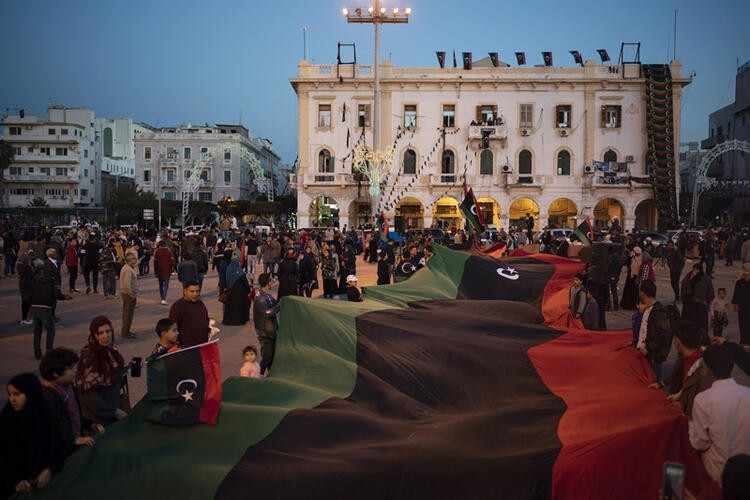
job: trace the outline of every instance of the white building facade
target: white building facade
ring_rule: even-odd
[[[193,200],[216,203],[224,198],[249,199],[256,191],[250,166],[240,152],[244,146],[269,170],[278,165],[278,158],[268,143],[268,150],[251,138],[249,131],[242,125],[193,126],[189,124],[179,127],[159,129],[136,135],[135,144],[136,153],[135,180],[138,188],[153,192],[167,200],[181,200],[188,187],[188,182],[197,162],[201,159],[203,153],[228,145],[228,149],[220,151],[210,160],[203,163],[200,174],[201,184]]]
[[[14,161],[5,174],[3,199],[6,206],[25,207],[35,199],[42,199],[48,206],[64,208],[96,206],[99,199],[100,179],[94,111],[84,108],[68,108],[63,106],[49,105],[47,119],[31,116],[7,116],[3,121],[3,139],[14,147]]]
[[[474,191],[487,222],[508,229],[528,213],[535,215],[537,230],[547,226],[572,227],[587,216],[599,227],[606,227],[616,214],[626,229],[656,227],[657,216],[651,184],[628,180],[647,178],[646,85],[638,65],[598,65],[588,60],[584,66],[567,68],[542,67],[409,68],[395,68],[387,61],[381,67],[381,106],[380,143],[384,149],[395,145],[393,165],[381,197],[381,209],[397,228],[462,226],[459,208],[465,181]],[[356,144],[372,145],[373,80],[370,66],[355,66],[311,65],[302,60],[291,83],[298,97],[298,169],[289,182],[298,191],[298,226],[307,227],[335,224],[355,226],[369,221],[370,200],[365,187],[352,174],[352,152]],[[674,137],[679,137],[682,87],[691,81],[681,76],[681,62],[671,62]],[[592,167],[595,160],[609,162],[623,173],[604,173]]]

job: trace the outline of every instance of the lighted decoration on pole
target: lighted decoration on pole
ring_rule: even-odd
[[[357,172],[366,177],[369,183],[368,191],[371,197],[371,202],[372,214],[375,215],[379,207],[381,188],[384,176],[390,169],[393,163],[394,155],[393,149],[389,149],[383,152],[379,151],[369,151],[366,146],[360,145],[354,150],[353,161],[353,165]]]

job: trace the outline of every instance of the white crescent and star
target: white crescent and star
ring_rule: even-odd
[[[511,280],[518,280],[520,276],[515,269],[509,267],[507,268],[497,268],[497,274],[502,277]]]
[[[184,393],[179,395],[184,398],[185,402],[192,401],[194,393],[193,391],[197,388],[198,385],[195,379],[184,379],[179,381],[176,387],[176,392],[180,393],[180,387],[184,384],[192,384],[192,391],[186,389]]]

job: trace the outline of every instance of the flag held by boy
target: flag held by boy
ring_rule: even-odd
[[[219,355],[218,340],[179,350],[163,356],[148,364],[147,373],[147,399],[155,404],[149,416],[149,420],[171,426],[182,427],[199,422],[215,424],[218,416],[222,396],[221,373]]]
[[[580,241],[586,246],[592,245],[593,237],[593,232],[590,220],[590,217],[587,217],[576,229],[573,234]]]
[[[459,207],[464,216],[467,220],[470,231],[476,234],[481,234],[484,230],[484,225],[483,216],[477,202],[472,189],[465,190],[465,196],[463,201]]]

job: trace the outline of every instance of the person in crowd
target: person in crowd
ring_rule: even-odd
[[[644,251],[642,253],[642,257],[637,284],[640,286],[643,282],[648,280],[655,284],[656,282],[652,254]]]
[[[97,294],[98,285],[99,263],[99,259],[102,247],[95,234],[91,234],[87,242],[80,251],[81,261],[86,289],[88,295],[92,290],[91,285],[93,285],[93,291]]]
[[[670,276],[670,282],[674,295],[674,301],[676,302],[680,300],[680,277],[685,264],[685,259],[681,252],[676,248],[672,240],[669,240],[666,246],[665,257],[667,260]]]
[[[67,348],[59,347],[46,353],[40,363],[39,369],[42,379],[44,397],[57,419],[64,445],[64,453],[66,457],[81,446],[92,446],[94,442],[94,435],[104,434],[104,427],[82,416],[80,403],[74,382],[76,374],[76,368],[79,358],[75,352]]]
[[[705,268],[706,275],[713,280],[713,270],[715,262],[715,238],[709,227],[709,229],[700,244],[700,253],[702,257]]]
[[[196,263],[197,275],[197,279],[202,289],[203,281],[205,274],[208,270],[208,256],[206,251],[201,242],[197,241],[193,248],[191,255],[191,260]]]
[[[282,297],[290,295],[298,295],[299,271],[295,253],[293,249],[288,250],[284,260],[279,267],[278,272],[279,283],[277,297],[280,301]]]
[[[388,265],[389,271],[389,283],[393,282],[395,268],[396,256],[395,242],[392,238],[388,237],[385,246],[381,250],[385,252],[386,256],[386,260]]]
[[[728,320],[726,298],[726,288],[719,288],[713,301],[711,301],[710,308],[710,321],[712,328],[714,337],[719,337],[723,336],[723,331],[726,326],[728,326]]]
[[[744,262],[741,277],[735,283],[732,299],[732,303],[734,310],[738,312],[738,322],[740,333],[740,344],[746,346],[750,346],[750,262]]]
[[[317,267],[312,252],[312,244],[309,244],[304,247],[306,249],[300,255],[298,264],[299,270],[300,296],[312,297],[312,291],[318,287],[317,272]]]
[[[272,241],[274,241],[271,236],[266,236],[265,241],[261,246],[260,251],[261,258],[263,267],[263,273],[267,273],[272,276],[274,272],[274,266],[275,262],[274,257],[274,250],[273,246]]]
[[[385,285],[390,284],[390,273],[389,266],[387,260],[387,254],[381,249],[377,249],[377,256],[378,260],[377,263],[378,267],[377,268],[377,285]]]
[[[630,262],[620,304],[623,309],[630,310],[636,310],[636,300],[638,296],[638,283],[642,262],[642,252],[641,248],[636,246],[632,249],[630,257]]]
[[[186,348],[204,343],[208,341],[210,330],[210,321],[207,309],[200,297],[200,287],[197,280],[183,282],[183,297],[174,303],[170,308],[169,317],[177,322],[179,333],[179,343],[182,348]]]
[[[142,241],[142,254],[139,258],[139,275],[143,276],[148,274],[150,270],[150,262],[152,254],[153,248],[153,244],[150,238],[144,238]]]
[[[125,256],[126,261],[121,270],[120,275],[120,288],[123,304],[121,338],[132,339],[136,338],[136,334],[131,331],[133,317],[139,292],[138,273],[136,269],[137,261],[137,257],[134,253],[129,253]]]
[[[662,304],[656,300],[656,285],[649,280],[645,280],[640,287],[639,296],[644,308],[637,341],[635,347],[644,355],[651,365],[657,381],[661,380],[662,365],[668,356],[673,335],[670,314]]]
[[[201,282],[199,278],[199,271],[197,263],[193,261],[190,254],[184,255],[177,267],[177,277],[184,287],[186,283],[196,281],[201,287]]]
[[[260,368],[261,375],[267,375],[273,363],[275,349],[277,322],[277,315],[280,310],[280,303],[270,295],[270,282],[271,276],[267,273],[262,273],[258,278],[258,283],[260,287],[260,292],[254,301],[253,306],[253,318],[255,330],[260,346],[261,357]]]
[[[583,274],[578,274],[574,277],[572,285],[569,290],[569,310],[574,317],[580,319],[586,307],[586,292],[583,286],[583,284],[585,277]]]
[[[179,334],[178,326],[176,321],[170,318],[161,318],[156,325],[155,330],[159,340],[153,349],[151,353],[146,359],[147,364],[166,354],[179,350],[178,338]]]
[[[10,379],[7,385],[8,401],[0,412],[0,496],[5,497],[15,492],[25,492],[30,493],[35,489],[44,489],[53,475],[61,470],[64,462],[64,444],[60,429],[55,417],[44,398],[41,382],[33,373],[22,373]]]
[[[710,387],[714,380],[711,374],[703,368],[701,345],[703,336],[703,332],[694,324],[690,322],[680,321],[673,330],[673,344],[678,353],[668,384],[669,392],[668,400],[679,405],[684,414],[688,416],[692,415],[693,402],[696,395]]]
[[[342,293],[346,289],[347,283],[345,280],[346,276],[352,275],[356,275],[356,254],[351,239],[345,238],[342,250],[340,254],[340,265],[342,266],[341,275],[340,290]],[[392,246],[394,253],[394,265],[395,263],[395,250]]]
[[[246,250],[247,272],[251,284],[254,283],[257,270],[258,257],[259,245],[258,240],[255,234],[251,233],[246,237]]]
[[[682,281],[681,288],[681,294],[683,303],[682,316],[683,320],[694,322],[699,327],[708,333],[709,326],[709,307],[714,298],[714,289],[711,280],[703,271],[703,267],[701,263],[696,263]]]
[[[25,252],[18,255],[15,268],[18,278],[19,293],[21,298],[21,319],[19,324],[24,325],[30,325],[35,322],[29,318],[29,311],[31,307],[31,301],[33,289],[32,268],[29,253]]]
[[[167,305],[167,295],[169,287],[169,283],[172,271],[175,265],[175,261],[174,256],[170,250],[166,247],[166,241],[160,241],[156,250],[154,253],[154,270],[157,278],[161,305]]]
[[[240,376],[250,378],[261,378],[261,373],[260,365],[257,361],[258,354],[256,346],[246,346],[243,350],[243,357],[245,361],[240,370]]]
[[[45,251],[46,259],[44,262],[44,272],[46,276],[50,277],[54,284],[55,294],[56,298],[63,298],[61,285],[62,281],[60,267],[58,260],[58,254],[55,248],[50,247]],[[56,322],[61,320],[56,313],[57,300],[55,300],[52,306],[52,312],[53,318]]]
[[[733,262],[737,251],[738,244],[738,240],[736,235],[734,231],[730,231],[724,245],[724,256],[726,260],[726,266],[733,266]]]
[[[102,276],[104,297],[106,299],[115,300],[117,297],[117,285],[118,269],[117,258],[115,250],[115,242],[110,240],[107,245],[101,252],[98,257],[98,266]],[[98,293],[95,285],[93,293]]]
[[[346,285],[345,292],[347,296],[348,301],[353,302],[363,302],[362,292],[358,286],[358,280],[357,275],[351,274],[346,277]]]
[[[599,305],[591,289],[589,288],[585,290],[586,297],[585,306],[582,317],[584,328],[590,330],[601,330],[599,316]]]
[[[691,445],[701,453],[701,459],[710,477],[715,481],[720,481],[727,459],[738,454],[750,454],[750,419],[738,417],[750,415],[750,388],[738,384],[730,377],[734,365],[731,352],[725,346],[713,345],[704,350],[703,357],[705,365],[715,380],[710,388],[696,395],[693,403],[692,417],[689,423],[689,437]]]
[[[218,285],[219,295],[228,293],[226,281],[226,273],[227,269],[231,263],[232,259],[232,250],[229,248],[225,248],[222,253],[218,260],[217,267],[218,281]]]
[[[625,251],[621,246],[616,246],[621,250],[609,252],[607,264],[607,282],[604,289],[606,300],[606,306],[607,310],[615,311],[619,310],[618,290],[618,286],[622,268],[622,252]]]
[[[78,246],[76,237],[69,238],[69,243],[66,252],[65,262],[69,276],[69,289],[70,293],[76,293],[80,292],[76,288],[76,282],[78,274],[79,263]]]
[[[338,283],[340,271],[340,267],[337,254],[333,252],[333,248],[326,243],[323,244],[321,261],[323,284],[323,297],[331,299],[334,295],[338,293]]]
[[[251,287],[244,272],[239,265],[239,259],[234,258],[230,263],[225,272],[225,280],[226,286],[225,291],[227,299],[224,304],[223,319],[222,321],[224,325],[243,325],[249,321],[250,313],[250,307],[247,295],[251,293]]]
[[[29,318],[33,320],[34,328],[33,346],[36,359],[41,359],[42,355],[41,346],[41,336],[43,327],[46,332],[46,351],[54,348],[55,330],[54,309],[58,299],[64,298],[59,292],[54,276],[50,276],[50,270],[41,259],[36,259],[32,264],[31,292]]]
[[[631,318],[632,340],[632,346],[635,346],[637,344],[645,306],[641,300],[640,295],[636,301],[636,309]]]
[[[9,231],[4,234],[2,252],[4,255],[4,267],[3,271],[6,276],[14,274],[16,271],[16,259],[19,254],[20,256],[20,244],[14,231]]]
[[[82,349],[76,372],[76,384],[84,417],[96,423],[106,426],[126,416],[125,412],[120,408],[121,400],[120,394],[124,381],[127,368],[123,358],[115,344],[113,324],[106,316],[97,316],[91,320],[89,328],[89,336],[86,344]]]

